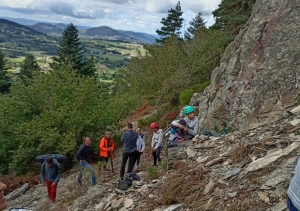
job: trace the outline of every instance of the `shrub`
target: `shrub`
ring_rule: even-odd
[[[155,167],[149,166],[147,169],[147,178],[150,180],[157,179],[159,176],[157,169],[157,167]]]
[[[184,90],[180,93],[179,98],[180,105],[184,106],[185,105],[189,104],[191,98],[194,92],[193,89],[186,89]]]
[[[207,82],[204,82],[200,84],[196,85],[192,88],[195,94],[196,93],[202,93],[206,87],[210,85],[210,81],[205,81]]]

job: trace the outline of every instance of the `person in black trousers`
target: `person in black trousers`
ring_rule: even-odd
[[[123,142],[124,146],[120,171],[120,176],[119,180],[123,180],[124,179],[125,169],[126,164],[129,157],[129,162],[127,170],[127,174],[128,173],[132,172],[134,165],[136,161],[137,153],[137,146],[136,144],[138,136],[137,132],[132,130],[133,127],[131,123],[127,123],[126,126],[126,131],[122,133],[121,141]]]

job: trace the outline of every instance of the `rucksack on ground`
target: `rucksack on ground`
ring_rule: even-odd
[[[133,181],[140,181],[140,177],[134,172],[130,172],[132,173],[127,173],[125,179],[119,182],[118,185],[118,189],[122,190],[126,190],[132,185]]]

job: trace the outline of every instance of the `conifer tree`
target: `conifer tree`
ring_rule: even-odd
[[[211,29],[215,29],[223,32],[227,35],[227,39],[230,43],[231,42],[250,17],[253,7],[255,4],[256,0],[234,0],[236,1],[228,0],[222,0],[218,7],[219,8],[212,12],[215,19],[215,24],[210,27]]]
[[[205,28],[206,21],[205,23],[204,20],[202,16],[202,12],[199,12],[196,16],[190,23],[189,29],[188,27],[187,30],[184,35],[185,40],[190,40],[193,36],[194,38],[195,33],[198,29],[203,27]]]
[[[0,91],[3,95],[3,93],[8,93],[11,85],[11,78],[8,73],[9,66],[6,58],[5,57],[4,53],[0,50]]]
[[[40,70],[40,66],[39,66],[35,57],[33,54],[27,54],[23,62],[22,62],[20,71],[18,75],[20,79],[24,82],[25,82],[26,78],[32,78],[33,71],[34,72],[39,72]]]
[[[162,18],[161,22],[159,22],[163,25],[160,30],[158,29],[157,28],[156,33],[162,38],[156,40],[157,43],[163,43],[166,38],[173,36],[179,39],[180,39],[181,31],[180,31],[184,20],[182,17],[183,12],[181,10],[180,0],[177,4],[174,10],[172,7],[169,11],[168,9],[168,14],[167,18]]]
[[[63,66],[68,66],[72,67],[72,69],[76,70],[79,75],[86,76],[94,76],[94,71],[91,75],[90,71],[86,71],[86,62],[84,59],[84,51],[79,38],[77,29],[71,22],[65,29],[62,35],[62,40],[60,41],[60,45],[57,51],[58,56],[53,58],[54,61],[50,65],[53,70],[58,69]]]

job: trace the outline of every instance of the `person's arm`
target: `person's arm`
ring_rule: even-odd
[[[188,129],[188,133],[194,136],[196,136],[198,134],[199,126],[199,120],[197,119],[194,124],[194,128],[192,129]]]
[[[143,138],[141,142],[142,146],[142,149],[139,151],[143,152],[145,149],[145,142]]]
[[[179,127],[180,126],[179,121],[180,120],[174,120],[170,123],[173,125],[177,127]]]
[[[57,175],[53,182],[53,183],[58,184],[59,181],[61,176],[60,173],[60,169],[59,171],[60,167],[60,164],[56,161],[57,162],[53,164],[56,165]]]
[[[40,171],[41,183],[45,183],[45,162],[43,162],[41,166],[41,167]]]
[[[154,148],[155,143],[154,140],[154,136],[153,134],[151,144],[151,148]]]
[[[85,158],[83,158],[81,154],[83,150],[84,146],[81,146],[77,152],[76,154],[76,158],[79,160],[85,160]]]
[[[163,137],[163,133],[161,130],[158,134],[158,140],[157,144],[155,148],[156,149],[162,145]]]

